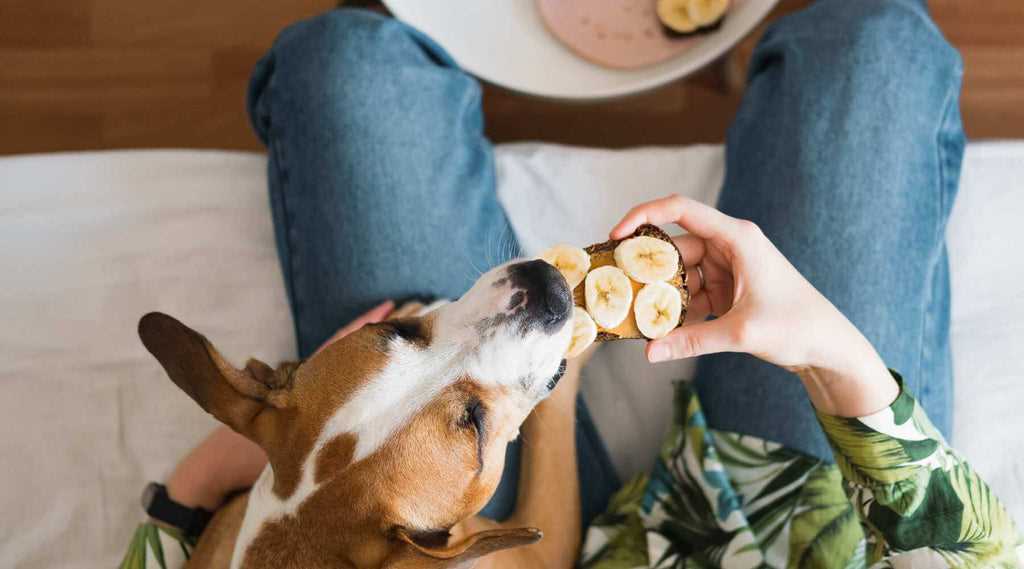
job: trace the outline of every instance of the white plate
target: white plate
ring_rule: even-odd
[[[693,72],[727,51],[761,21],[778,0],[750,0],[735,7],[718,31],[703,37],[696,45],[670,60],[644,68],[625,70],[610,69],[590,63],[580,58],[549,34],[545,28],[533,0],[382,0],[388,9],[397,17],[426,33],[444,47],[464,69],[484,80],[516,91],[544,97],[578,100],[608,98],[634,93],[656,87]]]

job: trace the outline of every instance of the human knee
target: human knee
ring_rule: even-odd
[[[920,2],[916,0],[859,0],[852,2],[843,2],[848,14],[851,38],[850,48],[855,56],[854,61],[861,64],[880,67],[883,72],[905,75],[923,68],[942,69],[949,73],[957,72],[961,66],[960,55],[945,39]]]
[[[438,67],[440,57],[424,45],[424,38],[397,20],[364,10],[338,9],[295,24],[285,29],[277,39],[272,51],[272,78],[267,88],[273,91],[271,98],[289,105],[289,112],[307,112],[315,114],[317,123],[325,126],[372,127],[389,122],[376,120],[386,116],[393,121],[411,95],[408,83],[400,80],[402,72],[418,66]]]
[[[889,79],[912,80],[918,77],[933,80],[936,71],[951,79],[961,72],[962,64],[959,54],[945,39],[928,14],[922,0],[821,0],[805,10],[783,19],[766,35],[766,44],[783,46],[800,54],[810,71],[818,76],[833,76],[837,80],[855,78],[860,81],[881,82]]]

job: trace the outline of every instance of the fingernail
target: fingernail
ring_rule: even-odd
[[[661,362],[669,359],[671,354],[667,345],[656,344],[651,346],[648,355],[649,362],[654,363]]]

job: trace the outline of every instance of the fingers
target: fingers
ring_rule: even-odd
[[[686,234],[672,237],[672,241],[679,251],[688,270],[690,270],[690,266],[700,264],[706,253],[706,247],[705,240],[692,234]]]
[[[710,300],[708,294],[704,292],[697,294],[691,292],[691,297],[687,309],[684,325],[689,326],[703,321],[710,315],[712,310]]]
[[[661,224],[674,222],[689,232],[706,239],[724,238],[736,220],[703,203],[677,195],[672,195],[667,197],[641,204],[631,209],[611,231],[610,236],[614,239],[621,239],[632,233],[643,223]]]
[[[388,317],[395,308],[394,302],[389,299],[368,311],[340,329],[326,341],[314,352],[314,356],[332,343],[354,332],[367,324],[379,322]]]
[[[366,324],[380,322],[389,316],[395,308],[394,301],[387,300],[358,317],[340,330],[338,334],[345,333],[350,333],[362,327]]]
[[[736,335],[729,318],[727,316],[716,320],[700,322],[678,328],[664,338],[649,342],[646,348],[647,359],[652,363],[723,352],[741,351],[736,341]]]

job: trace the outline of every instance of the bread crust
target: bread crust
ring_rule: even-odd
[[[583,249],[590,255],[591,271],[599,267],[609,265],[615,266],[614,251],[618,244],[633,237],[648,236],[672,243],[671,237],[657,226],[650,224],[643,224],[633,234],[623,239],[611,240],[591,245]],[[610,329],[599,326],[595,342],[603,342],[627,339],[645,339],[636,324],[632,306],[626,319],[616,327]],[[687,274],[681,254],[675,249],[679,258],[678,269],[673,277],[667,281],[681,291],[682,307],[678,326],[682,325],[685,319],[690,298],[687,280]],[[585,279],[573,291],[574,304],[586,308],[585,293]],[[644,284],[631,279],[634,299]]]

